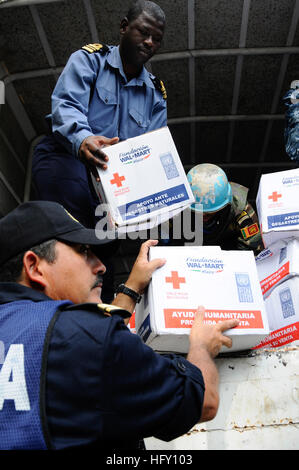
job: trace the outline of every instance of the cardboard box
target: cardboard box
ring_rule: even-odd
[[[299,185],[299,168],[295,169],[262,175],[260,181],[256,202],[261,232],[265,247],[267,247],[279,240],[294,237],[299,237],[299,209],[298,205]]]
[[[130,332],[136,334],[136,330],[135,315],[135,310],[130,318],[129,322],[127,326],[129,328]]]
[[[257,269],[261,287],[264,298],[268,297],[273,289],[279,284],[292,276],[299,275],[299,239],[292,238],[294,239],[282,240],[274,244],[269,248],[260,253],[256,258]]]
[[[275,287],[265,301],[270,331],[270,334],[258,345],[253,349],[264,348],[271,348],[282,347],[290,343],[299,345],[299,276],[295,276],[288,279]]]
[[[152,229],[166,222],[171,218],[173,218],[182,212],[186,208],[183,206],[173,210],[165,213],[151,214],[150,218],[148,218],[144,221],[139,222],[121,226],[117,226],[117,230],[118,234],[130,232],[139,232]],[[148,239],[148,233],[144,238]],[[151,236],[155,239],[157,236]],[[115,221],[111,223],[115,225]]]
[[[108,169],[104,170],[98,169],[101,180],[101,188],[100,193],[102,200],[110,205],[112,219],[116,227],[126,227],[126,231],[136,231],[136,224],[143,223],[142,229],[146,229],[153,220],[155,224],[159,224],[190,205],[194,202],[194,197],[168,127],[162,128],[124,141],[104,149],[109,158]]]
[[[199,305],[203,305],[206,310],[205,316],[207,322],[216,323],[223,320],[236,318],[240,320],[240,325],[236,328],[227,331],[226,335],[232,338],[233,344],[231,349],[223,347],[220,352],[227,352],[250,349],[258,344],[269,332],[266,311],[260,287],[254,256],[251,251],[224,251],[217,247],[200,246],[188,247],[159,247],[150,247],[150,259],[163,257],[167,259],[166,265],[154,272],[148,290],[141,303],[136,306],[136,330],[146,343],[156,351],[169,352],[187,353],[189,349],[189,336],[195,312]]]

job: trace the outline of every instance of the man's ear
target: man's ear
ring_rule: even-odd
[[[128,17],[125,17],[121,20],[120,25],[120,33],[121,35],[125,33],[127,30],[128,24],[129,26],[129,22],[127,18]]]
[[[44,289],[47,283],[44,273],[43,266],[43,260],[37,255],[33,251],[29,250],[24,254],[23,263],[24,269],[24,273],[29,283],[33,283],[43,289]]]

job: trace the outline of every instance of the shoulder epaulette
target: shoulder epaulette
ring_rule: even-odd
[[[121,316],[123,318],[127,318],[131,317],[131,313],[124,309],[120,307],[114,305],[99,303],[84,303],[80,304],[72,304],[65,309],[70,310],[83,310],[85,309],[89,311],[100,312],[106,316],[112,316],[113,314],[117,314]]]
[[[97,43],[93,43],[95,44],[88,44],[82,47],[82,49],[90,53],[99,52],[102,54],[104,54],[108,52],[109,51],[109,47],[106,45],[101,44]]]
[[[241,227],[248,225],[248,223],[252,223],[252,220],[248,214],[244,209],[239,216],[238,214],[236,221],[237,220],[238,225]]]
[[[109,304],[105,304],[101,303],[103,304],[97,304],[98,309],[102,311],[105,315],[110,316],[111,316],[114,314],[118,314],[124,318],[128,318],[131,317],[131,313],[130,313],[122,308],[114,305]]]
[[[156,77],[151,77],[151,79],[156,89],[160,91],[162,94],[162,95],[165,100],[167,99],[167,94],[166,89],[162,80],[161,80]]]

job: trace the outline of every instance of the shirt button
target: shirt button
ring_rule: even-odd
[[[180,362],[178,362],[177,365],[180,370],[180,371],[184,372],[186,371],[186,367],[184,363]]]
[[[108,103],[108,98],[105,98],[105,103]]]

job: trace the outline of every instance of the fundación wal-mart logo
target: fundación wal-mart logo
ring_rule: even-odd
[[[5,86],[3,81],[0,81],[0,105],[3,104],[4,104],[5,100]]]

